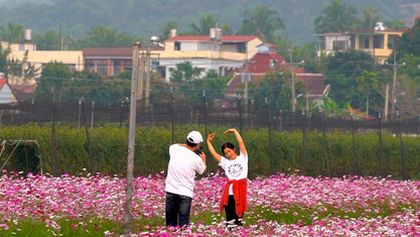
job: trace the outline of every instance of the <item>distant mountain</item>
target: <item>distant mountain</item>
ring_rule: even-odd
[[[314,41],[314,19],[319,16],[324,8],[329,5],[330,0],[192,0],[121,0],[117,1],[105,0],[0,0],[0,25],[5,25],[9,22],[19,23],[26,28],[32,28],[34,32],[43,32],[50,29],[57,30],[62,26],[64,30],[64,34],[76,37],[84,36],[91,27],[97,25],[104,25],[115,29],[119,32],[126,32],[132,35],[147,37],[160,34],[166,23],[171,20],[177,22],[179,32],[187,31],[189,23],[198,23],[200,18],[206,14],[210,14],[217,18],[219,25],[229,24],[235,33],[244,18],[244,10],[250,10],[260,5],[267,5],[278,11],[286,26],[284,30],[277,31],[279,35],[285,36],[299,43]],[[357,7],[359,15],[365,7],[372,6],[377,8],[382,21],[397,20],[403,20],[406,24],[413,25],[415,15],[420,15],[420,0],[341,0],[348,6]]]
[[[52,3],[53,0],[0,0],[0,6],[4,6],[6,5],[13,6],[17,6],[22,4],[31,3],[36,3],[40,4],[47,3]]]

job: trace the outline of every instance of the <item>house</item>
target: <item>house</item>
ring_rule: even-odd
[[[394,42],[402,35],[403,31],[398,30],[388,29],[379,21],[373,30],[350,30],[346,32],[338,33],[330,33],[316,34],[319,40],[318,43],[318,49],[317,53],[319,57],[323,54],[332,54],[336,51],[343,51],[351,49],[361,50],[370,54],[374,57],[376,63],[384,64],[391,54],[394,46]]]
[[[220,75],[226,75],[231,72],[236,68],[242,67],[245,60],[252,58],[257,52],[257,48],[262,42],[257,36],[249,35],[222,35],[221,28],[212,28],[208,35],[177,35],[175,29],[172,29],[170,37],[163,43],[165,49],[157,53],[159,54],[159,63],[160,71],[164,72],[164,76],[168,82],[170,78],[170,72],[171,68],[176,68],[176,64],[182,63],[187,61],[191,62],[193,67],[199,67],[204,73],[210,70],[214,70]]]
[[[306,100],[310,101],[315,104],[315,106],[319,107],[323,105],[324,99],[328,94],[331,88],[328,84],[326,86],[325,82],[325,78],[323,74],[317,73],[307,73],[304,72],[300,73],[296,73],[296,79],[303,82],[305,89],[305,90],[307,94],[305,96]]]
[[[3,49],[10,49],[9,59],[17,64],[16,71],[9,72],[8,78],[8,82],[12,85],[22,84],[33,85],[36,83],[36,78],[31,78],[28,80],[23,80],[23,70],[25,66],[24,61],[31,64],[38,72],[38,76],[41,74],[43,65],[47,64],[54,61],[68,65],[69,69],[80,71],[84,69],[83,64],[83,56],[81,50],[38,50],[32,39],[32,31],[29,29],[25,29],[25,39],[23,43],[18,43],[0,42]]]
[[[6,78],[5,78],[3,73],[0,73],[0,104],[13,104],[18,102],[18,100],[16,96],[10,86]]]
[[[288,65],[284,58],[281,55],[277,54],[276,48],[274,45],[262,43],[257,47],[259,51],[249,60],[245,62],[241,70],[235,73],[228,85],[228,87],[225,93],[225,97],[229,98],[237,97],[238,91],[242,84],[246,82],[246,80],[250,81],[254,81],[261,80],[267,73],[271,71],[275,71],[284,69]]]
[[[132,62],[133,48],[84,48],[82,51],[83,58],[83,62],[86,70],[97,73],[103,76],[113,76],[126,70],[132,70]]]
[[[255,82],[263,79],[269,72],[278,71],[288,71],[294,73],[296,77],[296,80],[300,80],[304,83],[307,94],[306,98],[319,106],[323,104],[323,98],[329,92],[330,86],[324,84],[324,77],[322,74],[312,73],[305,73],[303,68],[293,66],[285,61],[285,60],[281,55],[277,54],[276,46],[265,43],[258,45],[258,53],[247,62],[242,69],[235,73],[228,85],[225,95],[226,100],[218,103],[217,106],[226,107],[236,107],[236,99],[239,93],[243,95],[246,95],[246,82]]]
[[[262,42],[258,37],[251,35],[222,35],[221,29],[217,28],[212,28],[208,35],[177,35],[175,29],[171,29],[171,36],[162,43],[156,44],[144,44],[140,49],[141,56],[150,55],[150,65],[168,82],[171,76],[171,69],[175,69],[177,64],[187,62],[191,62],[192,66],[202,69],[203,75],[210,70],[214,70],[220,75],[226,75],[234,71],[234,69],[242,67],[244,61],[254,56],[257,52],[257,48]],[[132,67],[132,48],[84,48],[83,53],[84,64],[87,70],[96,72],[104,76],[113,76]]]

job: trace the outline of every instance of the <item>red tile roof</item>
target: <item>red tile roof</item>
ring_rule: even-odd
[[[225,92],[225,96],[228,97],[236,97],[238,90],[241,86],[242,82],[241,81],[241,75],[235,74],[234,76],[229,83],[229,84]]]
[[[248,71],[255,74],[258,73],[266,73],[273,69],[270,66],[270,64],[271,60],[275,60],[277,65],[277,68],[280,68],[285,62],[284,58],[276,53],[257,53],[250,61],[248,65]]]
[[[296,79],[302,81],[304,84],[307,90],[309,95],[323,95],[324,91],[327,89],[327,85],[323,84],[325,83],[325,78],[323,74],[315,73],[297,73],[296,75]]]
[[[211,41],[211,39],[209,35],[177,35],[166,40],[169,41]],[[257,38],[257,36],[249,35],[223,35],[221,39],[221,41],[226,42],[247,42]]]

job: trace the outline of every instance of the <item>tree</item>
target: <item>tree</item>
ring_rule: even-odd
[[[331,84],[331,97],[341,106],[349,102],[354,107],[359,107],[359,94],[356,87],[356,78],[362,75],[362,71],[371,71],[373,68],[373,61],[371,55],[362,51],[352,50],[342,52],[338,52],[333,56],[329,56],[326,61],[326,83]]]
[[[10,43],[19,43],[22,41],[24,32],[23,27],[22,25],[14,23],[8,23],[7,27],[0,26],[0,39],[1,39]]]
[[[60,50],[61,48],[61,38],[59,33],[55,31],[51,30],[47,31],[42,34],[35,34],[34,36],[34,40],[37,46],[38,51],[39,50]]]
[[[406,26],[404,22],[400,20],[392,20],[390,21],[386,21],[385,24],[387,26],[391,29],[400,30],[402,30],[406,28]]]
[[[63,101],[71,102],[75,102],[82,97],[89,101],[93,101],[97,104],[110,104],[117,103],[130,94],[130,78],[123,77],[107,78],[103,79],[99,74],[91,72],[85,71],[75,72],[71,74],[71,80],[66,80],[63,85],[62,96]]]
[[[63,83],[71,78],[71,74],[68,69],[67,65],[59,62],[51,62],[46,65],[43,68],[40,78],[38,78],[37,86],[35,92],[35,97],[36,101],[52,101],[52,92],[54,91],[56,101],[61,101],[63,88]]]
[[[93,26],[87,34],[87,38],[83,39],[79,41],[80,47],[127,47],[131,46],[135,39],[133,36],[128,35],[125,33],[119,33],[112,29],[105,26]]]
[[[291,108],[291,91],[290,80],[291,76],[288,72],[278,71],[267,74],[262,81],[251,84],[249,90],[250,99],[254,100],[254,103],[258,105],[265,105],[265,98],[267,97],[269,108],[278,111],[282,110],[285,111],[289,111]],[[296,81],[296,90],[297,94],[304,93],[304,87],[302,81]],[[256,111],[264,109],[264,106],[256,106]],[[304,108],[302,101],[298,101],[298,106]]]
[[[194,23],[189,24],[190,31],[189,33],[193,35],[208,35],[210,31],[210,29],[215,27],[219,27],[217,20],[213,15],[207,14],[209,15],[204,15],[200,20],[199,24],[198,25]],[[221,28],[224,33],[229,34],[231,33],[231,29],[229,25],[228,24],[224,24]]]
[[[217,25],[217,21],[212,15],[208,14],[209,15],[204,15],[200,20],[199,24],[191,23],[189,24],[190,32],[191,34],[196,35],[208,35],[211,28],[215,27]]]
[[[415,20],[415,24],[410,28],[405,31],[400,38],[397,44],[397,52],[400,53],[396,55],[399,57],[403,57],[407,54],[418,55],[420,55],[420,46],[419,48],[420,42],[420,16],[417,16]]]
[[[376,23],[380,21],[380,17],[377,12],[377,8],[371,7],[373,6],[368,6],[363,10],[362,15],[360,19],[358,24],[358,28],[362,29],[369,30],[373,29]]]
[[[170,34],[170,30],[172,29],[176,29],[177,27],[177,23],[174,21],[171,20],[169,21],[163,26],[162,31],[160,35],[160,39],[164,40],[169,38]]]
[[[219,76],[214,70],[209,70],[206,77],[200,80],[195,80],[191,82],[192,84],[191,86],[192,90],[190,96],[193,101],[201,102],[203,97],[203,90],[207,91],[206,92],[206,97],[208,102],[210,103],[216,99],[222,98],[227,87],[228,82],[232,78],[228,77]]]
[[[0,46],[0,72],[6,73],[5,74],[7,78],[8,67],[9,65],[8,56],[11,54],[10,49],[3,49],[1,45]]]
[[[325,96],[323,100],[323,104],[321,107],[326,116],[331,117],[344,117],[348,115],[347,110],[351,106],[347,103],[342,105],[339,105],[339,103],[330,97],[329,96]]]
[[[197,67],[193,67],[191,62],[187,61],[186,62],[177,64],[176,69],[170,68],[171,75],[170,77],[171,83],[174,87],[176,92],[181,94],[179,95],[183,97],[188,97],[192,92],[192,86],[191,82],[194,80],[199,79],[199,77],[202,71],[203,70]]]
[[[360,106],[361,108],[365,107],[366,114],[369,114],[369,108],[371,104],[372,103],[370,99],[371,95],[375,94],[375,83],[377,83],[378,82],[377,73],[373,71],[363,71],[360,76],[356,78],[356,86],[357,92],[363,96],[365,100],[365,104],[363,107],[363,104],[360,100]]]
[[[22,68],[23,84],[27,84],[26,83],[36,79],[39,76],[40,68],[35,66],[35,64],[28,61],[28,56],[29,50],[25,51],[24,57],[22,60]]]
[[[357,18],[356,17],[356,13],[357,13],[356,9],[352,7],[348,7],[339,0],[330,0],[330,5],[322,10],[322,15],[316,18],[314,22],[315,28],[316,33],[337,32],[343,32],[347,30],[352,27],[355,23]]]
[[[275,32],[279,30],[285,28],[283,21],[280,17],[278,11],[274,10],[267,6],[258,6],[251,11],[245,11],[245,18],[242,22],[241,26],[236,34],[251,34],[255,35],[259,37],[265,41],[273,41],[275,36]]]

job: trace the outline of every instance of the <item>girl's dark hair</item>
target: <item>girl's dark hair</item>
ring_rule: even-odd
[[[235,150],[236,153],[236,149],[235,145],[230,142],[227,142],[225,143],[221,146],[222,154],[225,155],[224,150],[225,148],[229,148]]]

